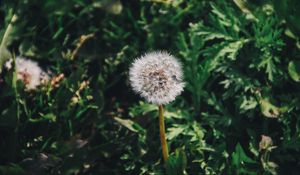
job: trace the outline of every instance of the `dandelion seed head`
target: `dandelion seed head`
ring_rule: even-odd
[[[183,90],[184,84],[182,80],[182,70],[181,65],[175,57],[166,52],[151,52],[144,55],[134,61],[130,69],[129,73],[131,85],[134,91],[139,94],[149,102],[155,104],[166,104],[174,100]]]
[[[16,69],[17,79],[23,81],[27,90],[31,90],[35,89],[42,84],[49,82],[50,78],[49,74],[47,72],[43,71],[41,67],[38,64],[38,63],[28,59],[21,57],[17,57],[16,60]],[[5,66],[8,70],[12,68],[12,64],[13,60],[11,59],[6,62]]]

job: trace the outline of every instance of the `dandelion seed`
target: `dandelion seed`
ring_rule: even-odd
[[[17,57],[16,60],[16,69],[17,79],[23,81],[27,90],[33,90],[37,88],[39,86],[48,82],[49,82],[50,78],[49,74],[42,70],[38,64],[38,63],[28,59],[21,57]],[[9,71],[12,67],[13,60],[11,59],[5,63],[5,66]]]
[[[135,60],[131,67],[129,72],[131,85],[135,91],[139,94],[149,102],[155,104],[161,105],[162,104],[167,104],[175,99],[183,90],[184,86],[182,79],[182,70],[181,65],[176,58],[166,52],[157,51],[159,52],[151,52],[146,54]]]

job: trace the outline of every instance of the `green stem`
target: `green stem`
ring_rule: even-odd
[[[9,36],[12,34],[13,30],[13,25],[16,21],[18,17],[17,16],[15,13],[12,17],[10,22],[6,29],[4,34],[2,38],[2,40],[0,44],[0,72],[2,71],[2,67],[6,60],[10,58],[11,54],[10,53],[7,49],[8,39],[9,41]]]
[[[163,158],[165,162],[168,160],[169,155],[168,151],[168,147],[165,134],[165,126],[164,122],[163,107],[162,105],[157,106],[159,107],[159,121],[160,137],[162,149]]]
[[[16,159],[18,144],[18,137],[20,122],[20,96],[18,92],[17,85],[17,75],[16,64],[15,55],[13,54],[14,69],[12,82],[12,86],[14,90],[16,103],[16,113],[17,121],[16,126],[14,130],[14,134],[13,143],[11,146],[12,150],[12,157],[11,155],[12,160],[14,160]]]

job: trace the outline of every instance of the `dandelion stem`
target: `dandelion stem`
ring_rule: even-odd
[[[159,107],[159,122],[160,136],[161,144],[162,148],[163,158],[165,162],[168,160],[169,155],[168,151],[168,147],[165,134],[164,116],[163,113],[163,106],[161,105],[157,106]]]

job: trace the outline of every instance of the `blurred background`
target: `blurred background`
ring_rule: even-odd
[[[82,175],[116,175],[155,174],[179,175],[224,174],[228,175],[241,174],[253,175],[258,174],[286,174],[297,175],[300,169],[300,93],[300,46],[299,42],[300,30],[300,1],[294,0],[139,0],[0,0],[0,175],[39,175],[43,174]],[[147,51],[165,50],[177,57],[184,66],[184,78],[186,85],[184,93],[173,102],[165,107],[167,138],[171,154],[168,162],[163,164],[159,135],[157,106],[146,103],[131,90],[128,79],[128,70],[133,60]]]

